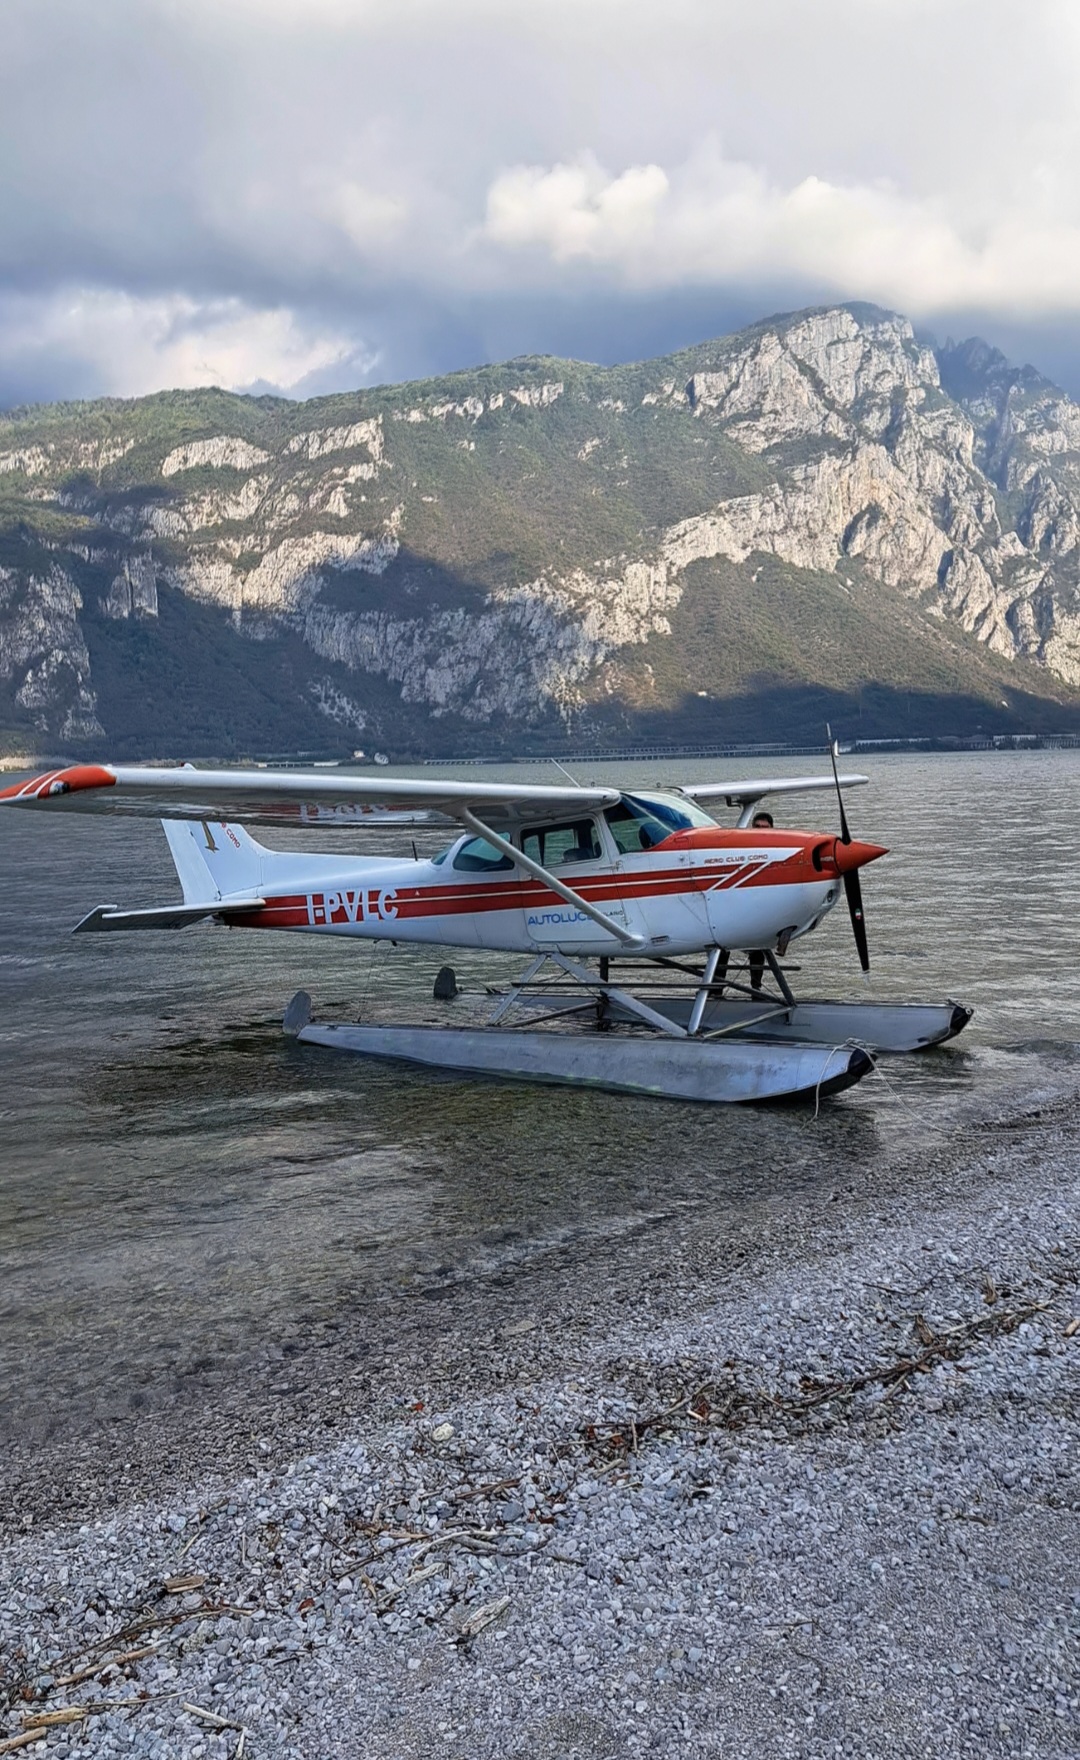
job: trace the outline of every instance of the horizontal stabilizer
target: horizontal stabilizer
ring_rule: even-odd
[[[98,906],[75,926],[73,933],[124,930],[145,930],[180,929],[209,918],[221,918],[253,912],[263,907],[265,901],[259,897],[245,900],[215,901],[202,904],[187,904],[123,912],[115,905]]]

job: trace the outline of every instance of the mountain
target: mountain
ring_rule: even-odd
[[[818,739],[826,714],[847,733],[869,736],[1080,727],[1080,407],[1030,368],[1017,369],[979,340],[931,348],[897,314],[856,304],[789,314],[664,358],[615,369],[534,356],[433,380],[298,403],[208,390],[26,409],[0,418],[0,740],[10,750],[189,756],[388,749],[396,755],[558,748],[572,741]]]

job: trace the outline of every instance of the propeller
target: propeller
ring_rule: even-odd
[[[868,974],[870,967],[868,944],[858,868],[853,867],[843,872],[842,879],[861,968],[864,974]],[[841,830],[840,842],[848,846],[853,842],[846,814],[837,765],[836,743],[831,732],[831,726],[827,725],[827,733],[830,757],[838,801]]]

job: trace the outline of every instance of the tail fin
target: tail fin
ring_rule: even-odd
[[[262,882],[265,856],[269,853],[238,824],[198,823],[175,820],[161,820],[162,825],[183,890],[184,902],[194,904],[208,902],[237,893],[257,893]]]

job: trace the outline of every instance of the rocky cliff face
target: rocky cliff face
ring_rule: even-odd
[[[931,350],[902,318],[870,307],[795,313],[667,359],[611,370],[540,359],[303,405],[210,392],[31,411],[0,421],[0,686],[10,741],[157,748],[176,737],[191,751],[383,742],[414,750],[474,735],[513,743],[528,724],[554,735],[577,724],[705,730],[698,704],[709,703],[714,737],[754,730],[724,726],[724,704],[758,701],[774,738],[785,689],[838,693],[861,712],[874,689],[972,712],[1077,719],[1080,654],[1080,408],[1030,369],[1016,370],[978,341]]]

